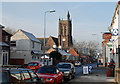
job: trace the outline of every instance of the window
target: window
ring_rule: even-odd
[[[5,39],[5,41],[8,41],[8,36],[6,36]]]
[[[29,82],[32,81],[30,77],[30,73],[29,75],[28,71],[22,71],[23,75],[22,74],[23,81]]]
[[[11,72],[11,77],[13,82],[16,82],[21,80],[20,72]]]
[[[34,82],[37,82],[39,78],[38,77],[32,70],[29,70],[30,73]]]
[[[32,42],[32,48],[34,48],[34,42]]]
[[[16,46],[16,41],[11,41],[10,45],[12,46]]]

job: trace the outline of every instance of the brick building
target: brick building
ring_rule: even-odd
[[[0,63],[2,65],[8,65],[9,64],[10,56],[10,37],[13,36],[4,30],[3,29],[4,27],[0,25],[1,26],[0,31],[0,49],[1,47],[0,52],[0,60],[1,58]]]
[[[61,20],[59,17],[59,25],[58,38],[51,36],[48,37],[50,38],[45,38],[45,49],[48,50],[49,50],[49,49],[54,47],[55,49],[55,47],[58,48],[60,46],[63,48],[61,49],[68,50],[73,46],[72,39],[72,25],[69,12],[68,10],[67,16],[67,20]],[[43,52],[44,46],[44,38],[36,38],[41,41],[42,46],[43,47],[41,48]],[[64,38],[64,42],[63,40]]]

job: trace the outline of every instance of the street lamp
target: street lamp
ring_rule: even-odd
[[[51,13],[55,12],[55,10],[51,10],[49,11],[45,11],[44,14],[44,49],[43,53],[44,57],[43,63],[45,66],[45,38],[46,26],[46,13]]]
[[[61,49],[61,55],[62,53],[62,42],[63,40],[64,43],[65,39],[66,38],[61,39],[61,46],[58,47]]]

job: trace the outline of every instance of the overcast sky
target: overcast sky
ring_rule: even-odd
[[[111,23],[112,19],[115,9],[117,2],[3,2],[2,5],[2,23],[7,27],[9,27],[16,30],[21,29],[32,33],[37,37],[43,37],[44,21],[44,12],[50,10],[54,9],[57,11],[54,13],[47,13],[46,19],[47,17],[46,24],[46,37],[48,37],[51,35],[57,37],[58,37],[58,28],[59,16],[62,20],[62,18],[66,20],[67,18],[67,14],[68,10],[70,13],[70,17],[72,21],[72,32],[73,38],[77,40],[77,41],[86,40],[96,40],[100,41],[102,37],[100,36],[102,35],[101,32],[103,32],[107,31],[108,27]],[[93,36],[92,34],[97,34]]]

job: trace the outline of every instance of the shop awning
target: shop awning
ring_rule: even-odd
[[[31,54],[40,54],[40,51],[33,50],[32,49]]]
[[[7,46],[8,48],[9,45],[3,42],[0,42],[0,46]]]

